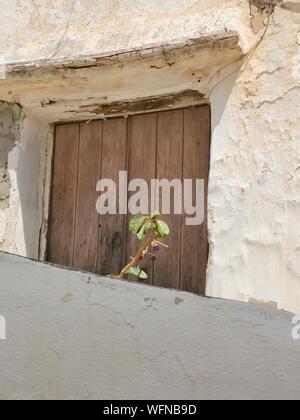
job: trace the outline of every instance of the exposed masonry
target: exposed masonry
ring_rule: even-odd
[[[21,109],[18,105],[13,105],[2,102],[0,102],[0,210],[5,210],[9,206],[10,188],[11,186],[8,168],[8,156],[10,152],[18,141],[19,139],[19,125],[20,121]]]

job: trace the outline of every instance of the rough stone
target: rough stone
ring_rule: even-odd
[[[5,210],[9,205],[10,187],[11,187],[9,174],[8,169],[8,156],[10,151],[11,151],[18,140],[19,136],[19,128],[20,108],[16,105],[12,106],[8,104],[0,102],[0,210]]]

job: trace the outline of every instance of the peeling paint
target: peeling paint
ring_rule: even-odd
[[[201,103],[205,95],[195,90],[187,90],[173,95],[173,94],[158,96],[154,96],[143,99],[138,98],[127,101],[114,102],[103,105],[96,104],[84,105],[79,105],[80,111],[78,112],[84,111],[96,115],[106,117],[119,115],[118,116],[126,115],[149,112],[150,111],[158,111],[162,109],[175,108],[183,105],[188,106],[196,105]],[[77,113],[73,109],[65,112],[68,113]],[[54,101],[48,105],[51,106],[54,102]]]
[[[251,17],[251,26],[255,34],[258,34],[261,30],[266,24],[270,17],[274,12],[275,6],[283,0],[249,0],[250,13]]]
[[[299,219],[300,205],[300,183],[297,169],[300,161],[299,149],[300,115],[300,75],[297,70],[299,50],[297,42],[300,22],[299,15],[282,8],[276,7],[265,38],[253,53],[245,71],[233,74],[217,87],[211,98],[212,120],[212,141],[209,201],[209,225],[210,247],[207,294],[212,296],[249,301],[249,297],[254,301],[296,312],[300,312],[300,283],[299,279],[300,265],[299,253],[300,241]]]
[[[127,103],[132,108],[131,112],[135,112],[133,102],[136,101],[152,110],[156,106],[148,104],[155,100],[159,103],[160,99],[167,101],[167,96],[179,97],[184,92],[191,91],[198,101],[209,94],[211,83],[215,73],[221,74],[226,67],[241,60],[245,54],[240,46],[238,33],[224,32],[215,35],[186,39],[174,43],[141,48],[133,51],[116,53],[112,55],[82,58],[72,58],[72,60],[28,63],[7,65],[7,79],[0,84],[0,97],[19,101],[29,114],[48,123],[66,121],[64,113],[68,113],[68,119],[73,121],[94,118],[102,114],[107,115],[111,110],[111,106],[119,108],[121,103]],[[196,103],[193,98],[193,102],[187,100],[186,106]]]
[[[299,2],[295,1],[292,2],[288,1],[280,5],[282,8],[293,12],[296,13],[300,13],[300,6]]]
[[[10,202],[10,195],[12,187],[11,178],[8,165],[9,155],[18,142],[19,140],[19,133],[20,117],[21,111],[18,105],[0,102],[0,249],[2,249],[5,241],[5,234],[8,224],[8,218]]]
[[[20,108],[16,105],[4,103],[0,103],[0,210],[3,210],[8,207],[9,203],[10,179],[8,169],[8,156],[11,151],[15,145],[18,141],[19,137],[19,128]]]
[[[159,58],[163,61],[161,67],[153,65],[151,67],[160,69],[164,66],[170,66],[174,65],[178,54],[193,54],[199,50],[210,49],[222,49],[229,45],[233,48],[238,46],[238,33],[229,31],[207,36],[202,36],[198,38],[192,38],[180,40],[174,40],[167,44],[159,45],[152,45],[145,47],[135,49],[131,51],[120,51],[97,56],[77,57],[71,60],[67,58],[56,60],[41,60],[33,63],[29,62],[23,62],[22,64],[14,63],[7,64],[6,69],[6,78],[22,79],[33,78],[37,72],[39,77],[44,73],[57,73],[62,70],[77,70],[97,67],[119,65],[128,62]]]

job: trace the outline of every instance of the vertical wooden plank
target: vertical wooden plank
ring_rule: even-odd
[[[60,125],[56,127],[56,134],[53,161],[52,195],[50,209],[50,221],[48,241],[48,261],[65,266],[71,266],[73,261],[74,232],[77,180],[78,162],[79,128],[79,124],[69,124],[65,125]]]
[[[155,178],[156,164],[156,147],[157,125],[157,113],[153,113],[151,114],[140,115],[131,117],[129,121],[129,158],[128,177],[129,181],[138,178],[145,180],[148,185],[148,209],[146,213],[150,212],[151,196],[151,192],[150,188],[151,184],[151,180]],[[129,261],[130,256],[134,256],[141,244],[135,235],[127,234],[126,249],[126,261]],[[144,260],[141,261],[140,266],[149,275],[148,283],[153,284],[153,263],[148,255]],[[127,218],[126,228],[128,229],[128,223],[132,216],[129,214]],[[130,199],[133,193],[128,193],[128,199]]]
[[[124,263],[125,248],[125,215],[116,214],[116,215],[107,214],[99,217],[100,228],[99,233],[98,264],[98,268],[97,272],[101,274],[118,274],[123,267]],[[101,179],[108,178],[114,181],[117,187],[119,186],[119,171],[123,171],[127,170],[127,124],[125,119],[118,118],[103,122],[102,160],[101,169]],[[117,213],[119,213],[119,202],[117,199]]]
[[[96,203],[98,195],[95,188],[100,177],[101,155],[102,131],[102,121],[93,121],[93,122],[80,124],[80,140],[79,153],[78,176],[77,199],[76,208],[75,237],[73,267],[96,273],[97,267],[98,227],[98,214],[96,210]]]
[[[205,179],[205,219],[203,224],[199,226],[186,226],[183,217],[182,234],[181,267],[181,289],[203,294],[205,293],[206,272],[208,248],[207,229],[207,192],[209,168],[210,142],[210,111],[209,106],[202,106],[184,110],[184,142],[183,165],[183,178],[188,179]]]
[[[183,130],[183,110],[178,110],[174,111],[162,112],[158,114],[157,151],[157,168],[156,175],[159,180],[165,178],[169,180],[177,178],[182,179],[182,152]],[[154,272],[154,285],[159,286],[173,288],[179,288],[180,264],[181,217],[182,216],[173,214],[174,193],[172,189],[171,200],[171,215],[162,215],[163,220],[170,226],[170,235],[166,238],[165,242],[169,245],[169,249],[162,248],[159,252],[158,258],[155,263]]]

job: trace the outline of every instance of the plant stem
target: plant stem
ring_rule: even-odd
[[[146,251],[154,240],[154,239],[152,236],[145,241],[139,249],[137,253],[130,263],[125,266],[122,270],[118,276],[120,278],[127,274],[131,267],[135,267],[138,265],[140,257],[144,255],[144,251]]]

